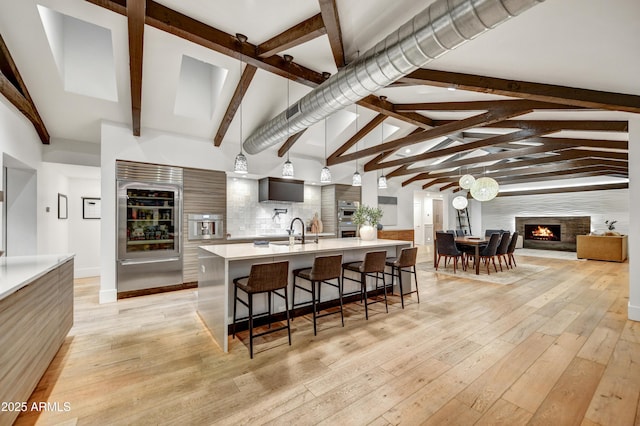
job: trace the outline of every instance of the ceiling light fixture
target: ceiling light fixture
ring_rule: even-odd
[[[294,178],[294,168],[292,163],[290,160],[289,155],[290,147],[287,151],[287,159],[283,166],[282,173],[282,178]],[[293,58],[291,55],[284,55],[284,58],[287,63],[287,68],[288,72],[287,79],[287,110],[289,109],[290,97],[290,77],[289,68]],[[289,117],[287,113],[287,142],[290,136],[289,134],[290,130],[289,125]]]
[[[387,187],[387,182],[386,178],[384,174],[384,169],[382,169],[382,174],[378,178],[378,189],[386,189]],[[381,130],[380,132],[381,136],[380,143],[382,144],[384,140],[384,137],[383,126],[381,123],[380,128],[381,126]]]
[[[325,116],[324,123],[324,128],[325,132],[324,139],[325,137],[324,150],[324,154],[325,166],[322,168],[320,178],[320,182],[323,183],[331,183],[332,175],[331,177],[331,172],[326,163],[327,154],[326,156],[327,148],[327,119]]]
[[[455,209],[460,210],[461,210],[465,209],[468,205],[468,201],[466,197],[462,196],[456,196],[452,201],[452,205]]]
[[[494,179],[489,177],[481,177],[474,182],[471,186],[470,191],[473,198],[477,200],[482,202],[491,200],[496,197],[499,191],[499,186],[498,182]]]
[[[248,162],[246,157],[243,153],[242,148],[243,141],[242,136],[242,106],[244,94],[243,81],[242,75],[243,73],[243,62],[242,47],[243,43],[247,41],[247,37],[241,34],[237,33],[236,37],[240,44],[240,86],[241,100],[239,108],[240,134],[240,151],[235,158],[234,163],[234,172],[241,174],[248,174]]]
[[[459,179],[459,184],[461,188],[466,189],[470,189],[474,182],[475,182],[475,178],[472,175],[466,174]]]

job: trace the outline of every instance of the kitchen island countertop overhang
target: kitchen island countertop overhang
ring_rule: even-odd
[[[378,239],[367,241],[356,238],[319,239],[317,243],[296,244],[292,246],[271,244],[262,246],[251,243],[211,245],[199,246],[198,313],[223,351],[228,352],[228,328],[232,321],[231,315],[233,311],[233,279],[239,277],[248,275],[252,264],[288,260],[290,273],[295,268],[311,267],[316,256],[339,254],[343,254],[343,262],[363,260],[365,252],[379,250],[386,250],[388,256],[398,256],[402,248],[413,246],[411,242],[407,241]],[[332,294],[323,291],[323,301],[337,299],[337,292]],[[273,313],[285,311],[284,302],[273,306]],[[289,291],[292,292],[292,279],[289,273]],[[262,306],[256,305],[256,311],[260,312]],[[238,316],[241,317],[246,313],[239,310]],[[348,292],[347,285],[345,281],[345,292]]]

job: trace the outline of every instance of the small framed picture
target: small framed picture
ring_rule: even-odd
[[[101,198],[82,197],[83,203],[83,219],[100,219],[101,202]]]
[[[58,193],[58,219],[68,219],[68,205],[67,196],[60,193]]]

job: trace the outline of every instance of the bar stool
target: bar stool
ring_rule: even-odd
[[[345,279],[361,283],[360,296],[364,300],[365,308],[365,316],[368,321],[368,305],[382,301],[375,299],[371,302],[368,301],[368,292],[366,284],[366,276],[375,277],[376,291],[380,288],[378,284],[380,276],[382,277],[384,294],[384,301],[387,314],[388,312],[387,295],[385,277],[385,269],[386,251],[379,251],[366,253],[363,261],[350,262],[342,264],[342,275],[343,285]],[[360,280],[353,279],[344,275],[345,270],[356,272],[360,274]]]
[[[314,335],[317,335],[317,318],[340,313],[343,328],[344,324],[342,290],[341,271],[342,255],[327,256],[315,257],[312,268],[304,268],[293,270],[293,282],[292,309],[298,306],[311,304],[313,307],[313,315]],[[340,311],[327,312],[323,314],[318,314],[317,305],[320,303],[322,283],[338,289],[340,305]],[[295,292],[296,288],[311,294],[311,301],[300,302],[296,304],[295,299]],[[311,283],[310,288],[297,283],[297,278],[301,278]],[[337,285],[328,281],[338,279]]]
[[[391,268],[391,285],[394,286],[394,276],[398,276],[401,301],[402,308],[404,309],[404,297],[402,276],[402,272],[412,273],[414,276],[416,287],[416,291],[412,291],[405,293],[408,295],[416,292],[418,303],[420,302],[419,295],[417,277],[415,265],[416,265],[417,254],[418,248],[416,247],[402,249],[399,257],[387,257],[385,264]]]
[[[287,286],[288,268],[289,261],[282,262],[255,264],[251,265],[250,276],[237,278],[233,279],[234,287],[233,337],[235,338],[237,321],[236,314],[237,301],[241,303],[249,309],[248,317],[240,318],[242,320],[248,319],[249,323],[250,345],[250,357],[253,358],[253,339],[268,334],[282,330],[287,328],[288,334],[289,345],[291,345],[291,335],[289,319],[288,300]],[[271,298],[272,294],[279,296],[285,300],[285,310],[287,322],[286,326],[271,329]],[[268,312],[260,314],[256,316],[253,315],[253,295],[267,292],[268,300]],[[253,319],[264,316],[268,316],[269,322],[269,330],[256,334],[253,333]],[[238,288],[247,294],[247,303],[238,297]],[[284,295],[275,290],[284,289]]]

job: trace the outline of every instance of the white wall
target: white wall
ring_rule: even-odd
[[[42,254],[70,253],[68,242],[70,223],[70,219],[58,219],[58,193],[62,194],[67,196],[68,218],[72,216],[69,204],[69,185],[67,177],[60,173],[61,165],[43,162],[40,167],[39,171],[38,188],[38,222],[39,226],[38,239],[38,252]]]
[[[0,154],[0,170],[4,170],[4,167],[11,165],[6,163],[8,158],[17,160],[29,168],[37,170],[41,159],[41,152],[40,148],[42,144],[31,123],[1,95],[0,98]],[[0,226],[0,239],[3,250],[5,237],[4,232],[4,228]],[[4,224],[4,211],[5,205],[1,202],[0,215],[0,221]],[[5,190],[4,173],[0,173],[0,189]],[[34,230],[34,236],[37,230]]]
[[[640,321],[640,221],[634,220],[629,225],[629,289],[628,318],[635,321]],[[635,115],[629,121],[629,188],[628,192],[629,196],[629,206],[631,210],[636,212],[640,211],[640,197],[638,197],[640,189],[640,153],[640,116]]]
[[[237,178],[228,177],[227,182],[227,232],[233,237],[245,236],[252,237],[263,235],[279,234],[284,235],[289,227],[291,220],[296,217],[300,217],[308,225],[316,212],[320,218],[321,198],[321,186],[305,185],[304,190],[304,203],[296,203],[258,202],[258,181],[253,179]],[[274,208],[287,210],[287,214],[280,214],[274,218]],[[293,227],[299,230],[299,223]]]
[[[377,204],[377,196],[386,196],[397,197],[397,209],[396,216],[397,220],[395,225],[384,226],[384,229],[392,230],[397,229],[414,229],[414,211],[413,207],[414,201],[414,193],[415,187],[410,186],[402,187],[400,179],[388,179],[387,183],[388,187],[385,189],[377,189],[377,177],[375,173],[371,173],[375,179],[375,185],[377,190],[376,199],[376,206]]]
[[[74,265],[74,277],[83,277],[96,276],[100,274],[100,243],[101,239],[100,230],[100,223],[101,219],[83,219],[83,201],[81,197],[100,198],[100,179],[82,178],[68,178],[69,196],[69,208],[68,251],[75,254]]]
[[[482,234],[487,229],[503,229],[515,231],[515,216],[591,216],[591,231],[602,231],[606,230],[605,220],[617,220],[615,230],[623,234],[629,234],[629,190],[625,189],[618,190],[594,191],[552,194],[500,197],[482,204]]]

